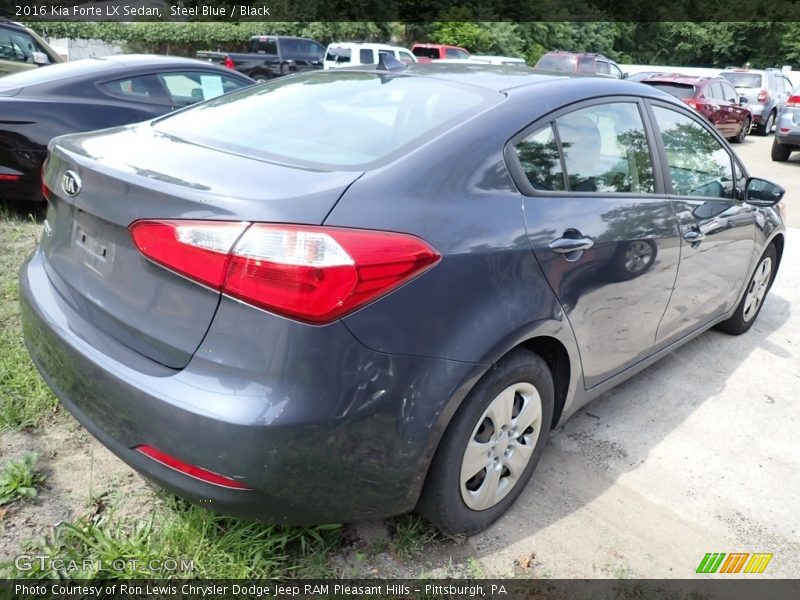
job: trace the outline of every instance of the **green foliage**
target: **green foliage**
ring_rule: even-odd
[[[32,543],[29,549],[37,555],[75,563],[79,569],[66,572],[57,571],[51,561],[36,561],[30,570],[20,571],[10,562],[0,566],[13,577],[97,579],[136,578],[208,578],[233,579],[307,577],[328,578],[333,572],[327,565],[326,555],[339,542],[339,526],[301,527],[287,527],[224,517],[169,496],[149,518],[133,517],[116,518],[112,509],[94,516],[59,525],[46,537]]]
[[[9,504],[18,500],[35,498],[37,494],[37,488],[44,480],[44,475],[37,471],[35,467],[38,455],[34,453],[28,453],[20,460],[12,460],[7,463],[0,475],[0,506]]]
[[[33,217],[25,217],[20,209],[13,212],[0,203],[0,432],[7,430],[16,431],[40,426],[54,414],[59,404],[34,367],[23,342],[17,278],[22,261],[33,250],[42,227]]]

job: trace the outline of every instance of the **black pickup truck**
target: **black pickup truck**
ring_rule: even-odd
[[[325,51],[325,47],[315,40],[305,38],[282,36],[259,35],[251,38],[248,45],[249,53],[239,53],[200,51],[196,55],[198,59],[216,63],[236,70],[249,76],[258,82],[293,73],[322,68]]]

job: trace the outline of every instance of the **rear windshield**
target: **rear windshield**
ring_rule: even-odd
[[[573,55],[545,55],[536,63],[536,68],[551,70],[571,72],[576,72],[577,68],[577,57]]]
[[[424,139],[448,129],[504,98],[500,94],[481,88],[435,79],[364,72],[320,71],[313,73],[282,79],[221,97],[157,121],[153,126],[156,131],[219,150],[270,161],[326,168],[358,168],[410,150]]]
[[[758,74],[730,72],[724,72],[720,74],[737,88],[762,88],[762,75]]]
[[[420,57],[426,58],[437,59],[441,56],[438,48],[416,47],[412,51],[415,56]]]
[[[349,63],[351,60],[351,50],[347,48],[339,47],[328,48],[325,60],[328,61],[340,63]]]
[[[665,91],[678,98],[684,99],[685,98],[689,98],[695,95],[696,89],[693,85],[675,83],[655,82],[644,81],[644,83],[658,89]]]

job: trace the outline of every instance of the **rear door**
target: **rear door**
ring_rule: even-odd
[[[727,146],[697,117],[674,107],[654,102],[652,106],[653,120],[659,132],[657,140],[662,149],[663,166],[681,233],[681,249],[680,266],[673,295],[658,331],[657,346],[664,346],[701,327],[733,307],[750,266],[755,242],[755,222],[752,208],[740,200],[744,182],[744,172]]]
[[[552,118],[535,124],[514,139],[507,150],[520,189],[525,194],[524,205],[527,232],[535,255],[577,337],[586,388],[593,387],[652,353],[658,324],[667,305],[676,276],[679,257],[677,225],[673,209],[659,182],[659,165],[654,160],[640,103],[628,97],[585,103],[555,114]]]
[[[730,125],[730,132],[729,137],[733,137],[738,134],[742,126],[745,126],[745,121],[750,118],[750,110],[740,105],[738,95],[732,85],[726,82],[720,82],[725,105],[728,112],[728,118]]]

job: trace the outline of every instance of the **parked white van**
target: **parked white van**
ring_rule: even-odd
[[[417,62],[416,57],[406,48],[384,44],[352,42],[330,43],[326,51],[323,65],[326,70],[339,67],[345,67],[375,64],[379,63],[380,53],[387,53],[399,60],[406,63]]]

